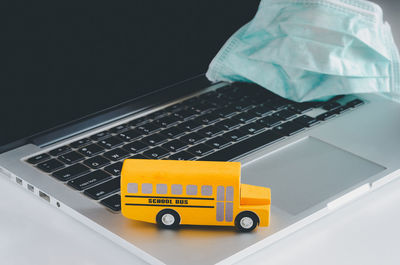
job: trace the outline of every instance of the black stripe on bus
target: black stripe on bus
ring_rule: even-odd
[[[193,197],[176,197],[160,196],[147,196],[131,195],[125,195],[125,197],[140,198],[156,198],[173,199],[186,199],[203,200],[214,200],[214,198],[209,198]]]
[[[186,205],[168,205],[146,204],[137,204],[127,203],[124,205],[131,206],[151,206],[168,207],[184,207],[201,208],[214,208],[214,206],[209,206],[193,205],[194,206]]]

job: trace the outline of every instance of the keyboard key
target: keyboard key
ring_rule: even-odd
[[[201,156],[206,154],[212,151],[213,149],[213,148],[203,143],[201,143],[187,149],[187,151],[197,156]]]
[[[175,140],[170,141],[162,145],[162,147],[172,152],[176,152],[185,148],[188,145],[183,142],[179,140],[175,139]]]
[[[120,139],[126,142],[129,142],[139,138],[143,135],[142,133],[133,129],[125,132],[123,132],[117,135]]]
[[[59,161],[55,159],[51,159],[44,162],[38,164],[37,167],[42,170],[48,173],[49,173],[56,170],[61,168],[64,167],[64,164]]]
[[[73,165],[60,170],[54,172],[52,175],[53,176],[62,181],[67,181],[73,178],[77,177],[86,173],[90,171],[91,170],[87,167],[79,163]]]
[[[116,148],[112,150],[104,153],[103,156],[112,161],[118,161],[124,158],[129,156],[130,154],[130,153],[121,148]]]
[[[133,153],[137,153],[142,151],[143,150],[147,149],[149,146],[139,141],[136,141],[129,144],[123,146],[123,148],[129,152]]]
[[[240,131],[241,130],[248,134],[255,134],[265,129],[267,127],[263,124],[258,122],[254,122],[240,127]]]
[[[162,134],[158,133],[145,137],[140,140],[144,143],[152,146],[157,145],[161,143],[166,141],[168,138]]]
[[[102,204],[108,208],[114,211],[120,211],[121,209],[121,201],[120,194],[116,194],[102,200],[101,203]]]
[[[284,123],[275,127],[272,129],[274,132],[283,136],[289,136],[294,134],[300,131],[304,130],[305,126],[291,121]]]
[[[148,122],[149,121],[151,120],[146,116],[142,116],[144,117],[137,118],[133,120],[128,123],[131,126],[138,126]]]
[[[208,100],[206,101],[214,105],[221,107],[226,105],[230,103],[228,99],[225,95],[221,93],[218,93],[214,95],[216,96],[214,97],[206,99]]]
[[[90,157],[98,154],[105,150],[104,149],[104,148],[99,146],[96,144],[91,144],[89,145],[81,148],[77,151],[84,155],[88,157]]]
[[[342,106],[339,103],[335,102],[328,102],[328,103],[322,106],[322,108],[329,111],[339,107]]]
[[[120,177],[117,177],[106,182],[93,187],[84,191],[85,194],[96,200],[98,200],[114,193],[118,192],[120,189]]]
[[[165,135],[170,138],[174,138],[184,134],[186,132],[185,128],[179,127],[180,126],[175,126],[161,131],[160,132],[160,133]]]
[[[148,150],[143,153],[143,155],[152,159],[159,159],[169,154],[169,153],[166,149],[159,147],[155,147],[153,148]]]
[[[274,109],[270,106],[266,105],[263,105],[259,106],[249,111],[249,112],[253,113],[258,116],[260,117],[263,116],[270,114]]]
[[[78,148],[87,144],[91,143],[92,141],[88,138],[84,138],[79,140],[78,140],[74,142],[70,143],[70,146],[73,148]]]
[[[223,108],[219,110],[217,110],[217,114],[221,117],[226,118],[234,115],[238,112],[237,111],[234,107],[229,107],[227,108]]]
[[[207,100],[207,99],[215,97],[215,95],[218,93],[215,91],[210,91],[208,92],[207,92],[203,94],[202,94],[199,96],[197,97],[201,100]]]
[[[215,105],[212,104],[207,102],[203,102],[196,104],[190,107],[189,109],[198,112],[196,113],[200,113],[214,109],[215,109]]]
[[[35,156],[28,159],[27,162],[31,164],[36,164],[40,162],[44,161],[50,158],[50,156],[48,154],[44,153],[42,154],[40,154]]]
[[[213,123],[219,120],[220,116],[215,113],[208,113],[210,114],[206,114],[199,117],[197,119],[205,125],[208,125]]]
[[[247,96],[250,92],[249,90],[242,87],[234,87],[234,89],[230,90],[226,90],[222,92],[224,94],[229,98],[233,100],[239,100]]]
[[[175,118],[185,120],[189,119],[194,116],[197,115],[198,112],[194,110],[189,109],[185,109],[174,113],[173,116],[173,117],[177,117]]]
[[[199,130],[198,133],[199,133],[207,137],[213,137],[223,132],[224,130],[224,128],[220,126],[215,125],[212,125],[208,126]]]
[[[121,174],[122,164],[124,163],[120,162],[116,162],[118,163],[115,163],[105,167],[104,170],[112,175],[119,176]]]
[[[290,102],[289,101],[279,97],[272,100],[270,100],[264,103],[264,104],[269,106],[279,111],[280,110],[287,108]]]
[[[218,88],[216,91],[220,93],[228,94],[233,93],[234,90],[237,89],[239,88],[237,87],[242,87],[242,84],[240,83],[235,84],[237,83],[234,84],[236,85],[228,84],[225,86]]]
[[[249,100],[244,99],[234,104],[233,105],[236,110],[240,112],[241,112],[252,107],[253,107],[254,103]]]
[[[249,112],[245,112],[236,115],[231,118],[237,120],[241,123],[245,123],[253,121],[257,118],[257,115],[254,113]]]
[[[68,184],[69,185],[78,190],[83,190],[98,184],[102,182],[111,178],[111,175],[101,170],[97,170],[97,171],[90,172],[90,173],[75,179],[69,181]]]
[[[160,129],[160,126],[156,123],[148,123],[143,125],[142,125],[138,127],[137,126],[137,130],[144,134],[149,134],[156,131]]]
[[[67,164],[72,164],[79,161],[84,159],[84,156],[83,156],[77,152],[73,151],[68,153],[67,153],[58,157],[59,160]]]
[[[103,131],[98,133],[97,133],[91,136],[90,139],[92,139],[94,141],[98,141],[105,138],[109,136],[109,132],[107,131]]]
[[[49,154],[53,156],[58,156],[67,152],[71,150],[71,147],[66,145],[64,146],[62,146],[57,148],[50,151]]]
[[[215,126],[219,126],[225,129],[226,130],[230,130],[239,126],[240,126],[240,122],[237,121],[232,119],[226,119],[216,123]]]
[[[283,137],[269,130],[259,134],[227,147],[210,154],[200,159],[206,161],[228,161],[233,159],[239,156],[243,155],[263,146],[270,144],[282,138]]]
[[[354,107],[364,104],[364,101],[363,101],[359,99],[355,99],[351,101],[346,104],[348,106]]]
[[[231,131],[224,134],[222,136],[230,140],[231,141],[238,141],[242,140],[248,136],[248,133],[245,132],[239,129],[238,129]]]
[[[118,125],[114,127],[109,130],[110,133],[117,134],[128,130],[131,127],[127,124],[121,124],[119,125]]]
[[[303,116],[300,116],[293,120],[295,122],[303,125],[309,127],[319,122],[315,119],[311,117],[306,115],[301,115]]]
[[[283,121],[279,120],[281,119],[275,116],[270,116],[272,115],[268,116],[267,116],[257,121],[259,122],[266,125],[266,126],[271,127],[275,126],[281,123]]]
[[[195,158],[196,156],[186,151],[182,151],[180,152],[175,154],[169,157],[168,159],[173,160],[191,160]]]
[[[144,156],[144,155],[141,154],[137,154],[133,156],[128,158],[129,159],[149,159],[149,158]]]
[[[192,133],[188,134],[181,137],[179,139],[184,142],[188,144],[194,144],[199,142],[207,138],[202,135],[195,132]]]
[[[101,140],[101,141],[97,143],[101,146],[105,148],[110,149],[118,146],[123,144],[123,141],[120,139],[114,136]]]
[[[294,117],[297,114],[289,110],[283,109],[285,110],[281,110],[273,114],[272,116],[279,118],[281,120],[287,120]]]
[[[159,119],[155,121],[159,126],[160,127],[168,127],[178,122],[179,120],[178,118],[171,115],[169,116],[167,116]]]
[[[331,118],[332,118],[337,115],[337,113],[334,109],[333,111],[328,111],[317,116],[316,119],[320,121],[327,120]]]
[[[106,165],[110,163],[111,162],[107,159],[99,155],[84,161],[83,163],[93,169],[97,169]]]
[[[347,105],[344,105],[334,110],[338,113],[342,113],[347,111],[351,109],[352,107],[352,106],[345,104]]]
[[[221,136],[219,136],[214,138],[213,138],[205,142],[205,144],[213,147],[217,149],[223,148],[229,145],[230,141],[227,139]]]
[[[307,102],[303,103],[292,103],[289,109],[297,113],[304,113],[312,109],[313,109],[314,105]]]
[[[196,120],[191,120],[184,122],[178,125],[178,126],[183,128],[188,131],[190,131],[198,128],[202,126],[202,123],[200,121]]]

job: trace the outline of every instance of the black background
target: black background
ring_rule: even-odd
[[[0,140],[1,145],[100,110],[143,94],[205,72],[210,62],[229,36],[253,17],[258,7],[258,0],[206,1],[188,1],[131,1],[123,2],[115,1],[72,4],[67,1],[55,1],[45,4],[40,1],[22,3],[13,1],[0,3],[1,15],[0,83],[1,93],[0,113],[1,117]]]

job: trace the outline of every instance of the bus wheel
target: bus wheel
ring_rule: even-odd
[[[159,226],[163,228],[173,229],[178,227],[180,223],[180,218],[179,214],[175,211],[171,209],[164,209],[159,212],[156,217],[156,221]]]
[[[242,212],[236,216],[235,221],[235,227],[241,232],[249,232],[255,229],[257,226],[259,222],[258,216],[252,212],[248,211],[244,211],[246,212]]]

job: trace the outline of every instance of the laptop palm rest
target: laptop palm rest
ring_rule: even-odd
[[[295,215],[343,191],[384,170],[386,168],[313,137],[306,137],[290,145],[245,164],[242,170],[242,181],[249,184],[262,185],[271,188],[272,198],[273,205],[285,211],[290,214]]]

